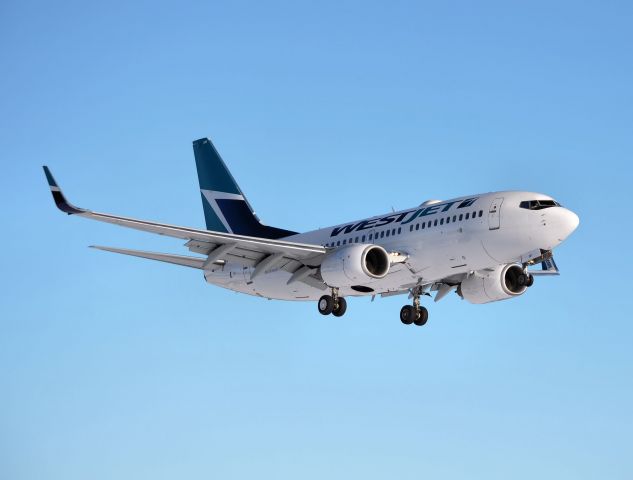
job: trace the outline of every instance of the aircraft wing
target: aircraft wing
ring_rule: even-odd
[[[327,250],[322,245],[304,244],[290,241],[269,239],[204,230],[136,219],[97,212],[77,207],[68,202],[47,166],[43,166],[53,198],[58,208],[65,213],[125,227],[186,240],[190,251],[207,255],[201,264],[194,261],[195,257],[170,258],[166,256],[159,258],[152,255],[135,255],[203,269],[214,263],[233,262],[256,268],[251,277],[273,268],[282,268],[293,273],[304,266],[317,268]],[[117,253],[134,254],[130,252],[117,249],[108,249]],[[192,262],[185,258],[192,258]]]
[[[542,270],[530,270],[529,273],[536,276],[559,275],[561,274],[554,260],[553,256],[549,256],[542,261],[541,264]]]

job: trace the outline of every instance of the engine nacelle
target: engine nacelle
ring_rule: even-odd
[[[377,245],[365,244],[354,244],[345,247],[339,248],[328,254],[321,264],[321,275],[326,284],[332,287],[345,287],[365,284],[370,281],[386,277],[390,267],[390,261],[389,256],[385,249]]]
[[[465,299],[471,303],[480,304],[503,300],[515,297],[524,293],[527,288],[526,282],[519,277],[525,273],[520,265],[513,264],[499,266],[492,271],[479,272],[469,277],[461,283],[458,293]]]

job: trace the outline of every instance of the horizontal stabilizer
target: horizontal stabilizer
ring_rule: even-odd
[[[100,246],[90,246],[93,248],[105,251],[127,255],[154,260],[199,269],[203,269],[203,265],[206,259],[196,257],[159,253],[137,250],[125,249]]]

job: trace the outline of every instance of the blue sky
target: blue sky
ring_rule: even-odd
[[[633,17],[630,2],[413,2],[49,3],[8,1],[0,4],[0,134],[2,174],[0,316],[0,476],[7,479],[248,478],[626,479],[632,478],[633,326],[630,320],[630,190],[633,143]],[[580,215],[582,225],[555,254],[563,276],[539,280],[527,295],[511,301],[474,307],[452,295],[430,308],[430,321],[425,328],[403,327],[397,317],[404,298],[351,300],[345,318],[320,317],[314,304],[264,301],[206,285],[197,271],[90,250],[91,243],[183,253],[182,242],[66,217],[54,209],[40,166],[48,163],[72,202],[97,210],[191,226],[204,226],[190,141],[210,135],[261,218],[269,224],[304,231],[414,205],[426,200],[508,188],[547,192]]]

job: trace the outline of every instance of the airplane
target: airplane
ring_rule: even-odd
[[[434,302],[439,301],[452,291],[470,303],[483,304],[518,297],[534,284],[534,276],[559,274],[552,252],[579,226],[579,217],[548,195],[524,191],[503,191],[471,195],[447,200],[427,200],[415,207],[303,233],[265,225],[261,222],[209,138],[202,138],[192,142],[207,229],[190,228],[96,212],[74,206],[68,202],[47,166],[43,167],[56,206],[67,214],[186,240],[185,246],[198,257],[101,246],[91,246],[101,250],[169,263],[201,270],[206,282],[235,291],[269,299],[304,301],[316,301],[319,313],[340,317],[346,313],[348,297],[407,295],[411,302],[401,308],[400,319],[403,324],[422,326],[428,322],[428,309],[421,305],[421,297],[435,293]]]

